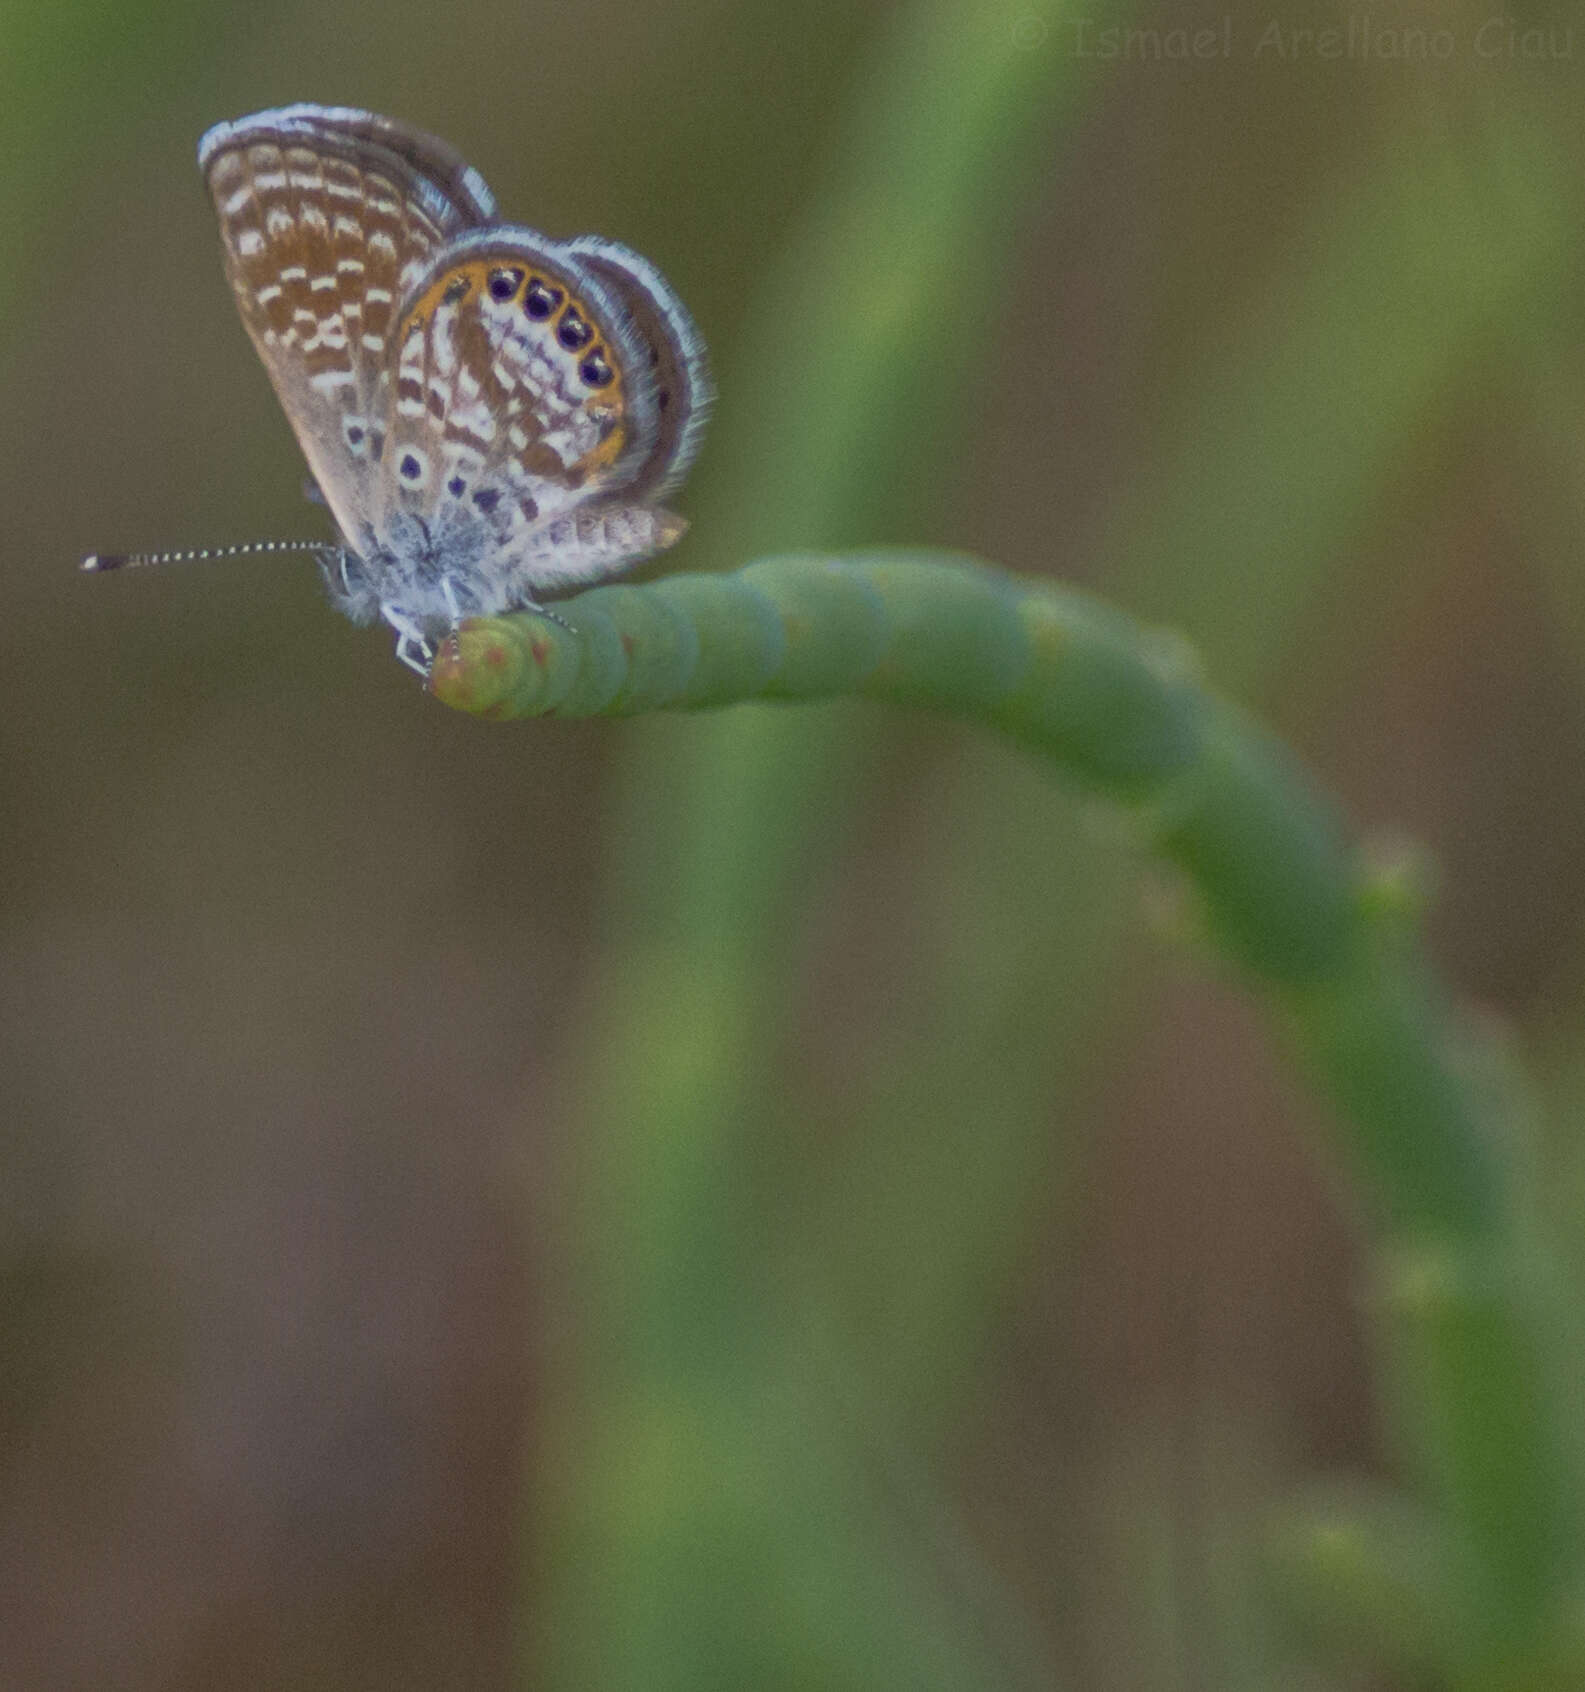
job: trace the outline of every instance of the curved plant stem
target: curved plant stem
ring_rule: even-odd
[[[704,1685],[1050,1686],[1043,1666],[1008,1671],[1005,1636],[876,1501],[877,1448],[916,1457],[902,1487],[926,1495],[956,1388],[1028,1228],[1028,1196],[1049,1190],[1052,1103],[1099,1044],[1122,920],[1120,877],[1103,854],[1051,844],[1045,876],[1023,810],[1016,869],[996,824],[1026,786],[1013,758],[970,760],[945,842],[978,869],[961,837],[982,828],[1004,871],[986,890],[996,942],[931,986],[931,1020],[959,1031],[1040,1024],[1015,1061],[982,1064],[944,1040],[898,1084],[883,1061],[826,1134],[849,1153],[786,1202],[800,1220],[791,1250],[767,1246],[759,1160],[779,1129],[778,1057],[842,821],[887,745],[855,731],[852,705],[812,712],[723,711],[689,723],[651,713],[622,735],[614,815],[598,846],[608,863],[577,1051],[554,1304],[568,1337],[547,1359],[544,1429],[533,1486],[535,1685],[655,1689]],[[1514,1617],[1533,1609],[1540,1579],[1523,1503],[1505,1507],[1501,1478],[1547,1475],[1541,1390],[1524,1373],[1529,1320],[1492,1262],[1503,1227],[1500,1167],[1389,884],[1373,884],[1279,748],[1184,676],[1181,656],[1084,598],[960,571],[938,577],[898,557],[759,565],[743,576],[605,589],[574,602],[577,644],[527,619],[471,626],[434,678],[448,701],[500,716],[856,693],[936,703],[1051,751],[1067,774],[1128,804],[1144,832],[1203,889],[1214,934],[1256,977],[1336,1097],[1356,1094],[1351,1160],[1396,1252],[1384,1278],[1449,1367],[1475,1330],[1440,1320],[1434,1288],[1499,1289],[1499,1326],[1517,1345],[1482,1389],[1424,1391],[1417,1366],[1404,1369],[1405,1440],[1452,1514],[1493,1549],[1491,1582]],[[1000,321],[1042,174],[1094,170],[1105,139],[1075,123],[1104,68],[1075,50],[1077,32],[1132,15],[1124,4],[1056,0],[916,0],[895,14],[837,126],[832,178],[789,235],[722,367],[720,410],[694,503],[689,562],[722,570],[776,548],[834,548],[922,528],[974,429],[987,345],[963,326]],[[1121,514],[1098,575],[1215,645],[1217,674],[1248,694],[1419,423],[1464,365],[1464,335],[1520,298],[1548,248],[1536,232],[1470,218],[1470,185],[1456,168],[1427,176],[1396,135],[1375,169],[1325,213],[1260,287],[1261,332],[1205,353],[1174,437],[1185,442]],[[1199,617],[1179,599],[1206,570],[1240,617]],[[1533,1432],[1509,1441],[1494,1403]],[[1424,313],[1425,275],[1438,281],[1438,312]]]
[[[677,575],[646,586],[601,586],[567,603],[568,630],[531,614],[472,621],[443,648],[430,683],[437,699],[486,717],[625,715],[658,709],[711,707],[757,699],[820,699],[849,694],[927,706],[986,723],[1051,758],[1069,777],[1132,807],[1162,854],[1185,870],[1200,892],[1214,933],[1231,957],[1283,990],[1286,1007],[1346,1108],[1380,1120],[1356,1145],[1392,1232],[1469,1238],[1489,1234],[1503,1209],[1489,1141],[1453,1068],[1429,1045],[1428,991],[1381,923],[1332,809],[1305,784],[1282,749],[1244,716],[1194,681],[1184,649],[1148,633],[1087,594],[1018,580],[971,561],[899,552],[767,559],[730,576]]]
[[[1461,1238],[1488,1236],[1503,1211],[1495,1164],[1467,1090],[1432,1039],[1428,991],[1377,910],[1332,809],[1305,783],[1279,745],[1195,680],[1185,651],[1083,593],[1018,580],[969,560],[899,551],[846,556],[806,555],[763,560],[729,576],[676,575],[647,586],[601,586],[567,602],[565,629],[531,614],[472,621],[444,646],[429,685],[442,702],[488,717],[626,715],[660,709],[712,707],[756,699],[811,700],[848,694],[933,707],[998,729],[1052,759],[1067,776],[1132,808],[1159,851],[1185,871],[1201,895],[1212,932],[1231,957],[1281,990],[1286,1009],[1347,1109],[1379,1120],[1355,1145],[1391,1233]]]
[[[1495,1109],[1466,1055],[1467,1040],[1418,955],[1405,901],[1349,848],[1337,816],[1275,740],[1197,680],[1184,648],[1079,592],[1019,580],[967,559],[900,551],[768,558],[729,576],[678,575],[649,585],[594,588],[564,607],[571,631],[529,614],[467,623],[441,653],[430,686],[441,701],[489,717],[618,715],[765,700],[814,700],[847,694],[938,709],[996,730],[1048,759],[1063,776],[1128,808],[1147,844],[1182,872],[1198,895],[1210,941],[1264,991],[1299,1052],[1341,1110],[1349,1170],[1371,1209],[1380,1251],[1384,1324],[1410,1455],[1479,1572],[1483,1639],[1469,1641],[1468,1655],[1505,1652],[1543,1626],[1572,1537],[1575,1487],[1564,1481],[1550,1393],[1538,1364],[1537,1313],[1509,1235],[1509,1175]]]

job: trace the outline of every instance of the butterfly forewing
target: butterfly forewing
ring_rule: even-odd
[[[402,189],[426,205],[437,222],[449,227],[478,225],[492,220],[496,214],[495,198],[479,174],[449,143],[398,121],[359,109],[299,104],[243,121],[248,124],[265,123],[280,134],[307,137],[322,146],[332,139],[355,158],[365,157],[376,149],[399,160],[405,168],[400,175]]]
[[[487,213],[488,189],[440,143],[412,134],[406,156],[363,132],[383,125],[366,114],[291,108],[215,128],[202,141],[199,158],[219,217],[226,265],[241,314],[329,506],[354,546],[366,530],[382,448],[377,422],[389,383],[387,348],[399,302],[441,242]],[[440,183],[419,173],[426,147],[449,173]]]

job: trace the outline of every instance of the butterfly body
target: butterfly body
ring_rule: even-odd
[[[497,220],[494,199],[478,174],[441,141],[359,110],[301,105],[218,125],[201,140],[198,159],[219,215],[226,268],[241,314],[343,539],[323,560],[332,602],[357,622],[384,616],[400,633],[399,653],[422,669],[430,631],[466,615],[506,612],[617,574],[675,542],[686,524],[658,502],[681,482],[696,452],[710,394],[702,341],[677,297],[646,259],[598,236],[559,241]]]

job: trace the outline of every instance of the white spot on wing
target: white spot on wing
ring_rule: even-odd
[[[455,342],[455,307],[435,312],[433,323],[433,360],[438,371],[449,376],[457,367],[457,356]]]
[[[449,425],[467,432],[486,445],[494,441],[496,433],[496,425],[490,407],[481,401],[454,409],[449,416]]]

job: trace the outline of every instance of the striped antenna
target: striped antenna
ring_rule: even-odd
[[[126,568],[172,563],[204,561],[259,553],[302,552],[335,553],[338,549],[335,543],[324,541],[286,540],[243,543],[221,547],[166,551],[155,553],[96,553],[85,555],[79,567],[83,572],[100,573]]]

